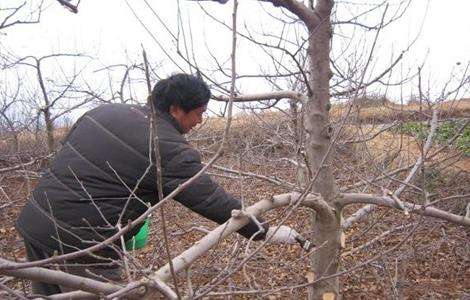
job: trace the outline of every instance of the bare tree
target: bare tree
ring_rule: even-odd
[[[337,16],[339,8],[349,4],[330,0],[307,1],[285,0],[266,0],[277,9],[266,13],[285,28],[291,25],[296,33],[292,36],[264,32],[257,36],[249,30],[242,32],[236,23],[238,1],[234,1],[231,25],[217,18],[202,7],[214,22],[230,30],[232,41],[228,60],[212,55],[213,68],[203,68],[196,57],[190,38],[178,30],[174,32],[164,25],[164,29],[173,40],[179,60],[169,53],[169,58],[181,69],[196,70],[209,81],[220,94],[215,99],[227,103],[226,124],[218,131],[215,123],[204,133],[204,128],[189,137],[196,145],[202,140],[208,142],[201,147],[209,158],[205,168],[169,195],[159,195],[160,202],[129,224],[112,224],[120,230],[111,237],[86,249],[34,262],[0,261],[0,274],[61,284],[78,290],[53,297],[57,299],[105,296],[109,298],[128,296],[152,298],[159,294],[171,299],[186,296],[190,298],[270,295],[280,292],[290,293],[306,288],[310,299],[339,299],[342,295],[340,280],[360,269],[375,264],[379,265],[391,298],[404,298],[407,264],[412,255],[407,246],[425,226],[437,227],[435,219],[466,228],[470,227],[468,181],[446,193],[432,190],[429,174],[432,170],[446,171],[458,164],[467,148],[458,148],[458,142],[469,123],[468,118],[459,121],[449,136],[442,140],[440,128],[447,126],[446,114],[451,114],[462,101],[456,100],[469,86],[468,65],[460,67],[436,96],[430,92],[430,86],[423,83],[421,67],[392,83],[391,76],[408,49],[392,58],[384,69],[371,71],[381,30],[401,18],[410,1],[403,1],[393,9],[384,3],[370,6],[343,21]],[[310,227],[303,232],[315,247],[303,240],[304,257],[310,256],[311,271],[306,274],[307,282],[296,279],[268,289],[252,283],[256,279],[247,267],[250,261],[262,252],[268,241],[254,246],[248,241],[245,245],[236,240],[230,248],[221,241],[251,220],[274,209],[280,211],[273,220],[279,225],[309,216]],[[273,190],[270,197],[259,196],[260,201],[250,205],[249,201],[227,222],[210,231],[197,223],[182,232],[171,232],[165,219],[172,218],[169,200],[206,171],[235,182],[243,199],[247,178],[257,179]],[[147,270],[129,253],[122,249],[127,281],[124,285],[105,283],[43,268],[102,248],[121,238],[130,228],[159,210],[159,252],[165,254]],[[340,31],[341,26],[352,26],[372,32],[369,46],[342,59],[332,53],[334,30]],[[241,37],[259,48],[273,65],[273,69],[259,74],[237,74],[237,41]],[[388,87],[416,80],[417,106],[392,103],[385,97],[375,97],[365,91],[377,85]],[[262,93],[249,94],[237,89],[237,82],[247,79],[261,78],[269,83],[272,90]],[[208,233],[184,251],[173,247],[175,242],[170,238],[195,231]],[[396,244],[349,263],[346,259],[370,248],[398,233],[400,238]],[[118,93],[111,92],[111,100],[128,101],[123,92],[130,69],[142,70],[140,64],[125,65],[125,73]],[[218,272],[210,273],[211,263],[197,264],[198,260],[218,246],[225,249],[216,254],[210,262],[224,265]],[[369,235],[373,227],[384,222],[383,214],[393,214],[399,220],[376,236]],[[233,104],[242,105],[251,112],[248,122],[238,119],[241,125],[231,119]],[[251,284],[246,290],[233,289],[232,276],[238,272]],[[245,167],[250,163],[254,166],[270,167],[270,174],[261,174]],[[360,18],[372,12],[379,13],[379,19],[370,25]],[[46,108],[53,107],[47,88],[41,87]],[[404,130],[414,121],[419,134],[413,137]],[[36,63],[26,63],[40,74],[40,58],[27,58]],[[197,287],[193,287],[197,272],[208,277]],[[266,277],[267,265],[263,260],[261,268],[256,277]],[[275,172],[282,165],[287,165],[289,172]],[[284,98],[289,100],[288,110],[280,103]],[[12,294],[19,294],[16,290],[0,287]],[[387,135],[393,136],[382,143],[379,138]],[[227,148],[235,148],[235,154],[226,154]],[[153,132],[153,145],[157,144],[157,133]],[[395,263],[395,276],[388,267]],[[132,267],[142,277],[133,277]],[[277,109],[273,119],[265,117]],[[405,147],[414,148],[412,153],[405,151]],[[396,258],[391,255],[404,248]],[[358,226],[361,230],[351,231],[352,226]],[[301,259],[289,262],[292,267]],[[345,154],[352,157],[347,164]],[[464,210],[455,208],[464,203]],[[186,271],[186,278],[177,275]],[[309,215],[300,208],[307,207]],[[344,100],[335,104],[332,99]],[[374,210],[381,210],[377,217]],[[454,179],[463,174],[457,172]]]
[[[307,190],[320,194],[329,205],[330,213],[324,214],[317,213],[312,219],[313,237],[316,245],[323,245],[312,256],[313,281],[310,296],[315,299],[332,296],[339,297],[340,252],[344,241],[343,228],[348,228],[351,223],[368,214],[374,206],[369,204],[342,223],[342,207],[354,203],[379,202],[382,206],[397,207],[408,213],[408,204],[398,198],[405,189],[409,188],[412,180],[416,178],[418,170],[422,169],[436,133],[438,109],[439,101],[433,101],[434,105],[426,111],[432,114],[432,118],[428,115],[431,128],[425,143],[421,146],[421,153],[404,180],[392,179],[401,182],[395,192],[387,192],[380,196],[361,194],[342,194],[333,176],[332,165],[333,159],[331,152],[342,132],[361,90],[382,80],[404,55],[397,56],[389,66],[372,80],[365,80],[377,40],[381,30],[402,16],[409,2],[404,1],[402,5],[392,13],[391,17],[387,16],[388,6],[378,5],[373,10],[383,9],[382,19],[374,26],[358,23],[356,17],[346,22],[340,21],[335,22],[331,21],[332,10],[334,5],[334,1],[317,1],[315,5],[312,1],[307,5],[297,1],[267,1],[290,12],[304,24],[308,32],[304,47],[300,46],[298,51],[306,51],[306,71],[301,67],[303,63],[296,62],[299,67],[305,93],[293,92],[279,92],[236,97],[235,101],[240,102],[286,98],[294,99],[302,104],[303,116],[303,131],[305,135],[306,169],[307,174],[302,181]],[[336,88],[342,83],[350,83],[340,92],[332,93],[329,83],[333,73],[330,69],[330,46],[333,33],[331,24],[347,24],[377,31],[369,52],[365,56],[364,65],[355,79],[335,67],[340,80]],[[342,95],[349,95],[352,105],[346,106],[345,114],[340,123],[334,130],[329,115],[331,94]],[[429,208],[431,215],[468,223],[465,218]],[[465,70],[455,88],[449,91],[453,94],[468,84],[469,73]],[[448,99],[450,95],[446,90],[446,96],[438,99]],[[255,42],[265,47],[270,47],[266,43]],[[348,72],[357,72],[358,65]],[[421,90],[421,83],[417,86]],[[190,64],[189,58],[186,62]]]
[[[11,134],[13,138],[13,149],[14,153],[19,153],[19,132],[21,132],[21,124],[19,119],[17,115],[19,110],[15,111],[13,109],[17,103],[18,99],[19,91],[19,84],[15,92],[11,95],[6,91],[2,88],[1,95],[1,104],[0,112],[1,120],[0,124],[2,124],[0,133],[3,135]]]
[[[24,57],[13,62],[9,67],[20,65],[26,66],[34,69],[39,88],[40,97],[42,98],[42,103],[37,102],[37,108],[39,113],[43,115],[47,138],[48,151],[53,152],[55,147],[54,128],[54,121],[73,110],[87,104],[93,98],[87,97],[79,99],[79,101],[68,105],[67,100],[73,99],[78,97],[74,93],[78,90],[77,86],[77,82],[81,73],[76,71],[70,76],[64,73],[63,74],[64,84],[51,78],[45,77],[44,72],[43,62],[52,59],[68,58],[85,57],[80,54],[52,54],[37,58],[33,56]],[[60,108],[60,112],[53,113],[54,109]],[[35,102],[38,100],[30,99]]]

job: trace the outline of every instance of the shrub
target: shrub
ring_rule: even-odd
[[[442,143],[446,142],[456,135],[459,130],[465,125],[465,120],[446,120],[439,124],[435,138],[438,142]],[[430,127],[424,122],[419,122],[413,121],[404,123],[397,127],[396,132],[413,136],[419,140],[424,140],[428,136]],[[462,151],[465,156],[470,156],[470,127],[466,126],[456,139],[454,143],[454,147],[459,150]]]

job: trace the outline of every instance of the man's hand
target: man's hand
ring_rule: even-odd
[[[303,240],[303,239],[299,233],[298,233],[293,229],[287,226],[283,225],[281,226],[275,226],[269,227],[269,228],[266,234],[266,239],[269,239],[269,243],[273,243],[294,244],[299,242],[299,240]]]
[[[266,239],[269,239],[269,243],[278,243],[293,244],[298,243],[304,250],[309,251],[316,246],[293,229],[287,226],[283,225],[281,226],[274,226],[269,228],[266,234]]]

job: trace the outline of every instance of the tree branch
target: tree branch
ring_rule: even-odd
[[[251,94],[235,96],[233,100],[235,102],[246,102],[263,101],[272,100],[291,99],[299,101],[303,96],[302,94],[294,91],[278,91],[276,92],[272,92],[256,94]],[[214,96],[213,99],[217,101],[228,102],[230,98],[224,95]]]
[[[16,170],[26,168],[24,167],[32,165],[42,160],[49,159],[51,156],[52,158],[53,153],[52,153],[45,156],[38,157],[26,163],[10,167],[0,169],[0,174],[13,171]]]
[[[421,205],[411,203],[403,201],[399,204],[391,197],[368,194],[356,193],[342,193],[340,197],[336,200],[336,204],[343,207],[350,204],[365,203],[399,209],[402,210],[401,205],[403,205],[405,209],[411,213],[419,214],[419,215],[437,218],[448,221],[455,224],[467,226],[470,226],[470,218],[463,216],[453,214],[436,208],[431,206]]]
[[[103,282],[70,274],[60,271],[37,267],[32,267],[18,270],[0,270],[1,273],[10,276],[48,283],[57,284],[98,294],[101,293],[111,293],[122,288],[121,286]],[[0,263],[5,264],[15,264],[12,262],[0,258]]]
[[[277,195],[270,199],[262,200],[246,208],[243,213],[232,212],[232,217],[225,223],[219,226],[208,234],[196,244],[173,259],[173,263],[174,271],[177,273],[185,269],[201,256],[206,253],[223,239],[232,233],[238,230],[247,224],[251,220],[249,216],[257,217],[269,210],[281,207],[286,206],[299,200],[301,193],[290,193]],[[322,215],[327,215],[331,218],[334,218],[334,212],[330,205],[324,201],[321,197],[312,194],[308,194],[300,205],[312,208],[318,213]],[[158,270],[153,277],[166,282],[171,276],[169,263]]]
[[[317,16],[312,9],[309,8],[299,1],[293,0],[260,0],[263,2],[270,2],[273,6],[277,7],[281,7],[286,9],[301,19],[310,30],[316,27],[319,21]]]
[[[437,110],[434,110],[431,122],[431,127],[430,132],[426,140],[425,144],[423,148],[422,154],[416,161],[413,167],[408,174],[406,178],[399,187],[393,194],[394,197],[398,197],[405,189],[409,184],[416,174],[421,165],[423,164],[426,158],[427,154],[431,148],[433,140],[437,130],[438,120],[438,114]],[[360,220],[366,216],[375,209],[373,204],[369,204],[355,212],[352,216],[345,220],[342,224],[343,229],[349,228],[352,224]]]
[[[75,5],[74,6],[71,2],[70,4],[70,0],[57,0],[61,5],[65,7],[70,11],[73,13],[77,14],[78,12],[78,6],[80,2],[80,1]]]

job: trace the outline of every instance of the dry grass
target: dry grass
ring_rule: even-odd
[[[361,121],[367,123],[387,123],[395,120],[406,121],[418,121],[428,118],[419,114],[421,112],[430,115],[430,110],[424,107],[421,110],[419,104],[416,103],[404,105],[387,102],[385,105],[381,105],[365,107],[353,107],[352,111],[352,115],[357,121]],[[448,101],[442,102],[435,107],[440,111],[440,118],[455,118],[470,117],[470,98],[453,101]],[[330,114],[333,119],[337,119],[344,115],[348,111],[349,106],[345,104],[340,104],[338,105],[333,105]]]
[[[236,130],[244,128],[251,127],[254,122],[263,122],[272,124],[280,121],[278,120],[286,120],[288,116],[278,111],[263,111],[265,112],[254,114],[242,112],[237,114],[232,117],[231,129]],[[204,123],[199,127],[202,129],[206,128],[207,129],[216,131],[220,131],[224,129],[226,125],[227,119],[220,117],[211,117],[206,119]]]
[[[422,150],[424,141],[420,140],[408,135],[395,133],[388,131],[383,131],[374,138],[356,146],[354,152],[362,153],[370,159],[378,163],[391,160],[389,166],[396,168],[414,163],[422,154]],[[449,167],[454,171],[461,171],[470,172],[470,157],[466,157],[462,155],[461,151],[445,149],[428,160],[428,164],[437,164],[443,161],[448,161],[450,157],[453,162]],[[361,131],[357,125],[351,125],[344,129],[347,135],[361,140],[360,131],[365,137],[377,134],[379,130],[378,126],[366,125],[361,126]],[[426,156],[428,156],[438,150],[441,145],[435,142]]]
[[[385,101],[385,105],[379,105],[363,107],[355,107],[351,110],[352,116],[357,121],[361,121],[367,123],[388,123],[395,120],[404,121],[416,121],[426,119],[431,115],[429,110],[424,106],[420,110],[420,105],[416,103],[403,105]],[[280,120],[284,120],[288,117],[279,111],[266,111],[255,115],[248,113],[239,113],[232,118],[232,127],[234,130],[245,127],[253,123],[253,121],[272,123]],[[461,118],[470,117],[470,98],[464,98],[459,100],[442,102],[433,108],[439,109],[439,116],[441,119],[450,118]],[[216,131],[223,129],[226,123],[226,119],[219,117],[211,117],[207,119],[202,127],[206,127]],[[343,116],[349,109],[349,105],[345,104],[337,104],[332,106],[330,113],[330,117],[334,120],[336,120]],[[419,113],[424,113],[428,116],[420,116]]]
[[[392,132],[388,130],[381,133],[355,150],[373,158],[374,161],[379,162],[394,157],[395,164],[411,164],[421,155],[422,142],[411,136]],[[244,113],[234,116],[232,122],[230,143],[232,147],[241,148],[236,146],[247,140],[253,140],[262,143],[267,140],[272,140],[279,128],[284,129],[281,125],[287,123],[288,116],[277,111],[267,111],[256,115]],[[345,128],[346,139],[360,139],[375,135],[380,129],[380,124],[395,121],[412,120],[421,119],[416,113],[420,111],[418,104],[403,105],[393,104],[386,106],[372,106],[360,109],[358,119],[364,123],[360,127],[354,122]],[[470,116],[470,99],[463,99],[456,101],[447,101],[439,104],[440,119],[466,117]],[[226,118],[214,117],[208,119],[199,129],[197,134],[206,136],[210,134],[215,137],[220,137],[226,124]],[[447,150],[441,154],[434,157],[434,162],[441,161],[444,157],[453,156],[457,157],[452,167],[456,170],[470,171],[470,157],[464,158],[459,156],[460,152],[455,150]],[[334,105],[331,114],[333,120],[340,117],[348,107],[344,105]],[[429,153],[434,151],[441,145],[435,144],[431,149]],[[270,128],[272,132],[267,132]]]

